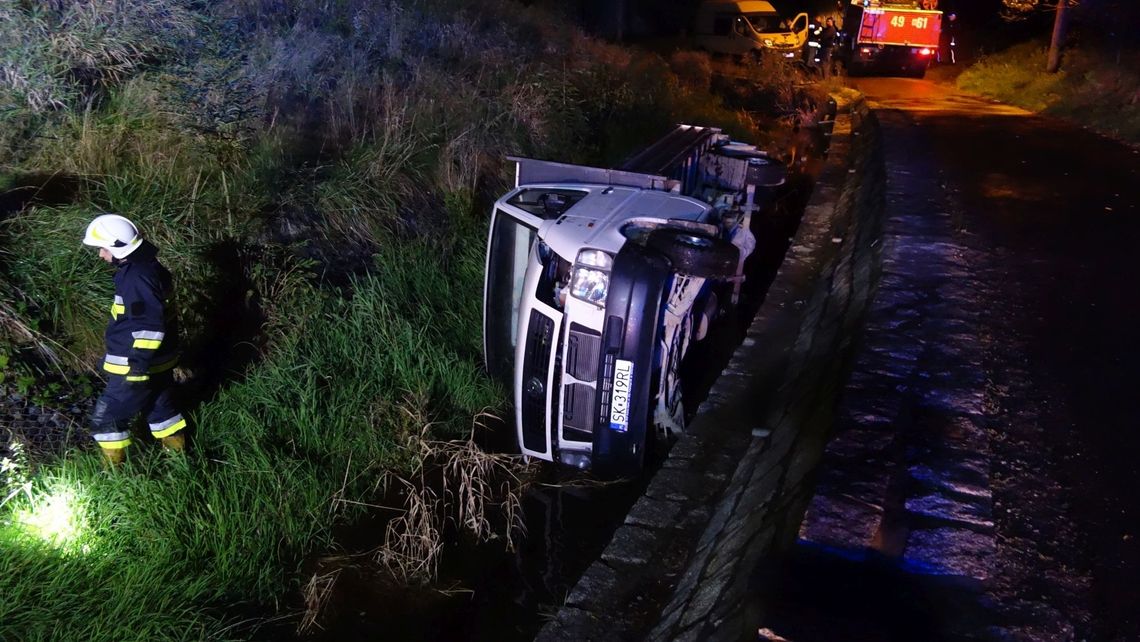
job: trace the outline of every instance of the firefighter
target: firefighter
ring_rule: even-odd
[[[824,27],[822,16],[817,16],[808,24],[808,40],[804,49],[804,61],[808,67],[815,67],[821,63],[821,39]]]
[[[138,414],[145,415],[151,434],[169,450],[184,451],[186,422],[172,403],[173,371],[178,359],[178,326],[171,299],[173,291],[171,274],[157,259],[158,249],[143,238],[134,224],[124,217],[113,214],[103,214],[90,221],[82,243],[99,249],[99,257],[117,267],[114,276],[115,293],[105,334],[106,353],[102,367],[108,375],[108,382],[90,417],[93,436],[107,461],[113,466],[123,463],[126,449],[131,443],[130,424]]]
[[[952,64],[956,64],[956,47],[957,17],[955,13],[950,13],[945,16],[940,35],[940,45],[937,51],[937,62],[944,62],[943,51],[945,50],[945,60]]]

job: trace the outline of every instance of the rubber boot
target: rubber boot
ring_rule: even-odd
[[[121,466],[125,461],[126,448],[102,448],[101,446],[100,450],[104,458],[105,463],[108,467],[113,468]]]
[[[161,443],[163,447],[171,451],[178,452],[183,452],[185,449],[185,435],[180,431],[162,438],[161,439]]]

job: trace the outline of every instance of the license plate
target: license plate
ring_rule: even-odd
[[[631,361],[618,359],[615,363],[612,392],[610,403],[610,429],[621,432],[626,432],[628,428],[629,416],[630,393],[632,382],[633,365]]]

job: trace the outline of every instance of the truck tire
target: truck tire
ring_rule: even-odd
[[[646,241],[647,247],[661,254],[667,258],[678,273],[705,278],[728,278],[736,275],[739,258],[739,249],[728,241],[704,235],[693,231],[667,228],[661,228],[651,231]]]

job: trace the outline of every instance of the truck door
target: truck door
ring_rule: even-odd
[[[807,13],[801,13],[797,15],[792,24],[792,30],[796,38],[797,47],[804,47],[808,40],[809,18]]]
[[[515,349],[518,342],[519,315],[524,294],[523,288],[532,248],[539,228],[544,221],[556,219],[588,194],[586,190],[523,186],[500,199],[493,211],[488,240],[484,289],[484,357],[488,373],[510,387],[513,380]]]
[[[517,344],[518,316],[530,253],[537,229],[497,208],[493,215],[486,262],[484,296],[484,358],[489,375],[509,386],[513,376],[515,349]]]

